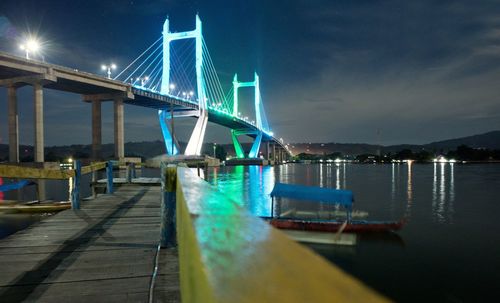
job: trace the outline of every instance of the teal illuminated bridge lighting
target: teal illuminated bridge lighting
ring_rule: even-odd
[[[205,40],[202,33],[202,22],[197,14],[194,30],[171,32],[169,18],[164,21],[162,36],[155,41],[138,57],[134,60],[114,78],[129,84],[136,89],[157,94],[190,104],[196,105],[195,110],[191,107],[178,108],[172,113],[168,113],[168,108],[160,109],[158,113],[168,155],[175,155],[180,153],[180,149],[176,139],[172,136],[172,127],[169,122],[170,118],[193,117],[198,119],[186,148],[184,155],[200,155],[209,116],[220,117],[226,121],[224,125],[234,125],[235,129],[230,130],[238,157],[258,157],[261,143],[263,139],[279,143],[270,129],[264,108],[260,88],[260,79],[255,71],[253,81],[245,82],[240,82],[235,73],[231,88],[227,93],[223,89]],[[251,121],[246,115],[240,112],[238,95],[239,89],[249,87],[254,88],[255,96],[253,104],[255,121]],[[239,135],[246,135],[256,138],[251,149],[246,155],[238,140]]]

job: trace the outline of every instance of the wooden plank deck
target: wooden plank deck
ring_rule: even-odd
[[[77,211],[66,210],[35,224],[0,241],[0,302],[147,302],[160,232],[160,188],[156,186],[135,186],[121,186],[113,195],[100,195],[94,200],[82,202],[82,209]],[[177,251],[173,249],[162,249],[159,258],[159,270],[155,285],[154,298],[156,302],[180,302]]]

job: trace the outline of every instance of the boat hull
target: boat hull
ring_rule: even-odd
[[[273,226],[280,229],[312,231],[333,232],[337,232],[342,226],[344,222],[340,221],[313,221],[284,219],[266,218],[267,221]],[[347,224],[343,230],[343,232],[359,233],[368,232],[384,232],[400,230],[404,224],[404,220],[398,221],[367,221],[357,220]]]

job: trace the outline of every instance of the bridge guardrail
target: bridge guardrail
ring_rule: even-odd
[[[294,242],[259,218],[253,215],[200,178],[189,167],[169,167],[162,170],[163,185],[165,210],[176,207],[176,219],[165,217],[169,223],[176,222],[180,269],[181,296],[183,302],[278,302],[357,302],[386,302],[388,300],[311,251]],[[172,196],[175,183],[175,201],[172,207]],[[168,210],[162,215],[168,215]]]

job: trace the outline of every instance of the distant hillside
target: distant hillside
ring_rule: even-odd
[[[414,145],[406,144],[386,146],[357,143],[299,143],[291,144],[291,149],[294,154],[305,153],[321,155],[324,154],[341,153],[345,155],[378,154],[395,153],[404,149],[409,149],[415,152],[423,150],[439,152],[445,152],[456,149],[457,146],[464,145],[475,148],[494,149],[500,149],[500,131],[493,131],[487,133],[466,137],[440,141],[422,145]],[[91,153],[91,145],[69,145],[67,146],[53,146],[45,148],[45,155],[46,161],[53,161],[56,159],[63,159],[71,157],[82,158],[88,158]],[[132,156],[141,157],[144,159],[151,158],[165,153],[165,147],[163,141],[149,141],[147,142],[130,142],[125,144],[126,156]],[[33,146],[20,145],[20,155],[21,161],[33,161]],[[104,158],[112,158],[114,153],[114,144],[102,144],[102,154]],[[8,159],[8,145],[4,144],[0,144],[0,162]],[[205,143],[202,150],[203,154],[213,155],[213,143]],[[221,144],[229,155],[235,155],[234,149],[232,144]],[[251,148],[251,144],[245,143],[241,145],[247,151]],[[185,143],[181,142],[181,149],[185,148]]]
[[[91,154],[91,145],[69,145],[65,146],[50,146],[45,148],[45,161],[55,161],[63,159],[67,159],[71,157],[76,158],[89,158]],[[156,141],[134,142],[129,142],[125,144],[125,156],[138,157],[146,159],[165,154],[165,146],[164,141]],[[33,161],[33,146],[20,145],[20,160],[23,162],[28,162]],[[114,154],[114,144],[103,144],[101,150],[103,158],[113,158]],[[8,144],[0,144],[0,162],[8,160]],[[212,155],[213,153],[213,143],[205,143],[202,149],[202,153]],[[228,154],[234,155],[234,148],[232,144],[221,144]],[[242,146],[247,152],[252,147],[247,143],[243,143]],[[181,150],[185,149],[186,143],[180,142]]]
[[[409,149],[415,152],[423,150],[441,152],[445,152],[452,150],[461,145],[466,145],[473,148],[494,149],[500,149],[500,131],[493,131],[487,133],[465,137],[434,142],[427,144],[419,145],[405,144],[386,146],[366,144],[344,143],[298,143],[292,144],[292,151],[296,154],[301,153],[320,154],[330,154],[339,152],[345,155],[376,154],[394,153],[405,149]]]
[[[491,149],[500,149],[500,131],[493,131],[482,134],[465,137],[447,140],[434,142],[424,145],[428,148],[443,149],[453,149],[460,145],[466,145],[470,147],[476,148]]]

